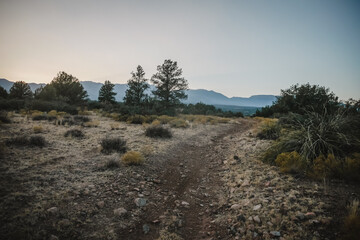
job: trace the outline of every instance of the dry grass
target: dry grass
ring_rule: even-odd
[[[344,233],[343,239],[347,240],[356,239],[360,236],[360,225],[359,206],[359,200],[355,199],[350,204],[348,208],[348,215],[344,220]]]
[[[98,127],[100,124],[101,123],[97,120],[92,121],[86,122],[82,125],[85,127]]]
[[[43,125],[37,125],[33,127],[34,134],[35,133],[40,133],[44,131],[43,127],[41,126]]]
[[[119,130],[120,128],[120,124],[116,122],[112,123],[110,125],[111,130]]]
[[[129,165],[140,165],[144,163],[145,159],[143,155],[139,152],[133,151],[129,151],[122,156],[121,160],[124,164]]]

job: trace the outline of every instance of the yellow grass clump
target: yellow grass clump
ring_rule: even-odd
[[[178,118],[171,120],[169,123],[170,126],[176,128],[185,128],[189,127],[189,123],[188,125],[187,121],[184,120],[179,118]]]
[[[58,114],[56,110],[52,110],[48,112],[47,115],[51,117],[57,117],[57,113]]]
[[[133,151],[129,151],[122,156],[121,160],[124,164],[129,165],[142,165],[145,160],[144,156],[139,152]]]
[[[144,145],[140,150],[141,153],[146,157],[150,156],[154,151],[154,148],[150,145]]]
[[[344,233],[345,233],[343,237],[344,240],[358,239],[360,235],[360,223],[359,204],[359,200],[355,199],[351,203],[348,208],[348,214],[345,218],[344,220],[344,224],[343,229],[344,227]]]
[[[100,123],[98,120],[94,120],[94,121],[85,122],[83,125],[86,127],[97,127],[101,124]]]
[[[177,118],[165,115],[161,115],[163,116],[160,116],[156,119],[158,120],[162,123],[160,124],[166,124],[175,119]]]
[[[156,119],[157,120],[154,120],[151,124],[152,126],[156,126],[161,125],[161,122],[160,121]]]
[[[120,124],[115,122],[116,123],[112,123],[110,124],[111,130],[116,130],[120,129]]]
[[[41,125],[37,125],[33,127],[34,134],[35,133],[39,133],[43,132],[43,127]]]
[[[298,172],[302,170],[304,165],[304,164],[300,155],[295,151],[291,152],[285,152],[278,155],[275,161],[276,165],[280,167],[280,171],[286,173],[294,172]]]

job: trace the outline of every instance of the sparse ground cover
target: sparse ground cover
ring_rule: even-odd
[[[42,125],[43,130],[35,135],[43,137],[47,144],[43,147],[1,145],[2,155],[0,169],[0,203],[0,239],[342,239],[347,233],[342,228],[344,222],[356,221],[356,213],[348,216],[346,206],[352,202],[352,209],[358,206],[353,200],[360,197],[359,186],[341,181],[329,181],[325,190],[322,182],[281,173],[278,168],[262,162],[260,156],[272,142],[257,138],[254,130],[258,127],[259,121],[249,119],[217,120],[216,125],[212,117],[196,116],[186,116],[180,117],[189,125],[184,128],[167,124],[175,119],[156,118],[143,125],[114,121],[112,116],[103,117],[101,113],[87,112],[86,117],[99,123],[95,126],[83,127],[79,124],[55,124],[59,120],[33,120],[25,115],[9,114],[11,123],[1,125],[1,142],[19,136],[34,136],[34,126]],[[122,162],[123,152],[102,153],[101,140],[117,138],[126,140],[126,152],[134,151],[136,159],[140,159],[141,165],[129,165]],[[149,138],[144,132],[155,119],[171,130],[172,138]],[[80,138],[63,136],[71,129],[81,130],[84,135]]]

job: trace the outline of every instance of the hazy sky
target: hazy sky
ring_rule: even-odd
[[[177,61],[192,89],[202,88],[217,91],[229,96],[248,96],[258,94],[279,94],[280,90],[296,83],[310,83],[330,87],[342,100],[351,97],[360,98],[360,1],[330,0],[267,0],[229,1],[223,0],[213,1],[131,0],[127,1],[115,0],[45,0],[41,1],[27,0],[0,0],[0,77],[13,81],[23,80],[27,82],[49,83],[59,71],[64,71],[75,76],[81,81],[89,80],[99,82],[109,80],[115,83],[125,83],[138,64],[142,65],[149,79],[156,71],[156,66],[163,63],[166,58]]]

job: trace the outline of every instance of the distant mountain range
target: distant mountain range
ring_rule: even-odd
[[[182,102],[187,103],[192,103],[194,104],[200,102],[211,105],[222,106],[221,108],[227,108],[224,106],[229,106],[230,109],[240,106],[253,107],[258,108],[270,105],[276,100],[276,96],[272,95],[255,95],[248,98],[240,97],[235,97],[229,98],[222,94],[214,91],[202,89],[191,89],[186,91],[188,98]],[[103,84],[95,82],[89,81],[81,81],[81,83],[88,94],[89,99],[93,100],[97,100],[99,91]],[[122,101],[125,95],[125,91],[127,88],[127,84],[115,84],[114,91],[117,93],[116,98],[117,101]],[[0,79],[0,85],[8,91],[9,91],[14,82],[4,79]],[[29,83],[30,88],[34,92],[38,88],[46,84]],[[149,94],[154,87],[152,85],[149,91]]]

